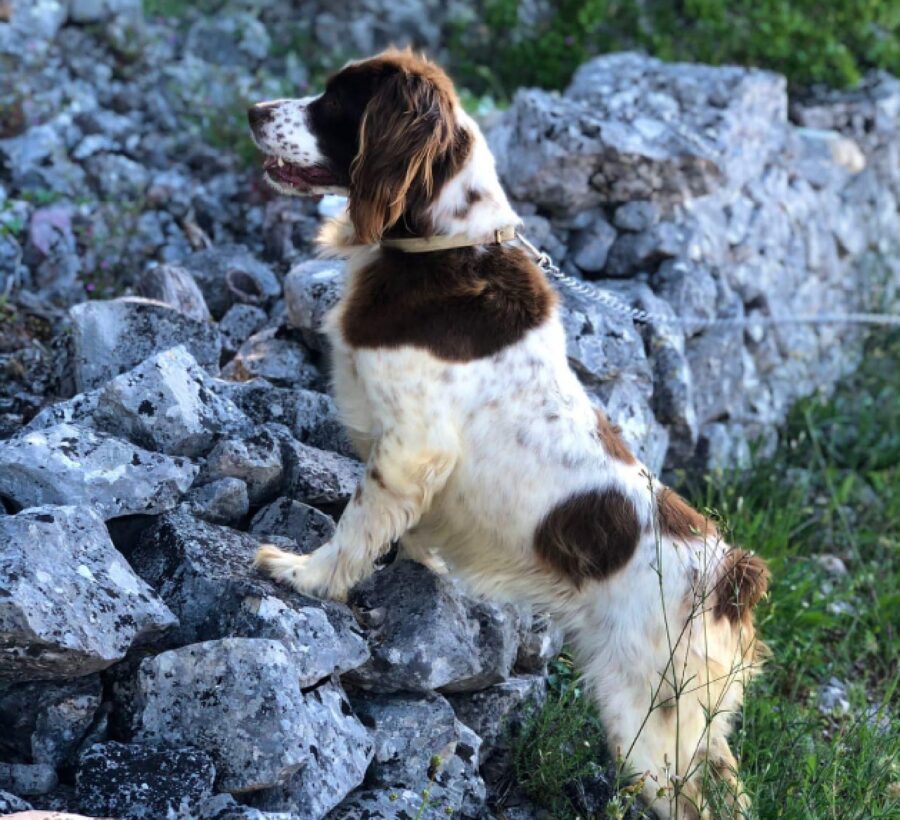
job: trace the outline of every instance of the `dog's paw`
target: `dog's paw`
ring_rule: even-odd
[[[335,585],[332,561],[328,560],[323,547],[308,555],[300,555],[281,550],[271,545],[263,545],[257,552],[253,562],[254,566],[275,580],[293,587],[299,593],[313,597],[342,601],[346,600],[347,590]]]

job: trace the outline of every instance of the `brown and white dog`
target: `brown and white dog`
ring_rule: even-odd
[[[445,566],[483,596],[531,604],[552,614],[566,630],[603,718],[611,750],[631,773],[643,778],[642,796],[659,816],[697,817],[739,813],[746,804],[726,737],[759,654],[750,610],[767,589],[768,571],[761,558],[723,543],[714,524],[652,478],[587,395],[570,368],[554,292],[530,255],[516,244],[497,241],[519,223],[496,176],[493,158],[475,122],[463,111],[450,80],[440,68],[408,51],[391,50],[338,71],[320,96],[259,103],[248,112],[254,139],[267,156],[264,177],[279,193],[304,195],[338,192],[348,195],[348,212],[324,227],[323,250],[348,258],[346,293],[325,321],[333,353],[333,390],[340,414],[368,467],[330,542],[303,557],[265,546],[256,558],[259,567],[303,593],[342,600],[398,538],[406,555],[433,566]]]

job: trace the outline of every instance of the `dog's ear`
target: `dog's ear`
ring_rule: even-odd
[[[352,164],[349,203],[349,212],[360,243],[374,243],[403,216],[409,202],[430,202],[434,187],[433,170],[435,162],[445,156],[452,146],[455,129],[452,93],[427,76],[401,69],[385,82],[369,103],[362,119],[359,151]]]

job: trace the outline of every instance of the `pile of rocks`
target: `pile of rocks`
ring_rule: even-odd
[[[320,319],[341,293],[342,266],[309,258],[319,217],[315,202],[272,198],[240,162],[221,123],[244,102],[304,86],[305,67],[270,45],[273,26],[282,35],[290,4],[237,3],[229,14],[188,17],[185,24],[143,16],[138,0],[6,0],[0,12],[0,812],[33,805],[105,816],[410,818],[442,814],[487,817],[509,775],[511,732],[545,688],[545,665],[560,649],[560,633],[530,613],[481,601],[415,563],[390,562],[355,592],[348,606],[309,600],[268,583],[249,567],[261,541],[306,553],[327,539],[361,472],[329,397]],[[879,74],[851,94],[819,96],[789,108],[782,79],[764,72],[669,65],[628,53],[585,64],[563,96],[526,90],[489,128],[502,173],[534,239],[570,272],[649,310],[680,316],[787,315],[892,303],[900,278],[900,82]],[[792,400],[832,383],[857,360],[861,332],[843,327],[642,327],[568,292],[562,300],[572,365],[651,466],[708,466],[742,459],[754,437],[771,439]],[[313,35],[324,43],[344,29],[322,12]],[[379,48],[382,29],[357,30]],[[394,4],[391,19],[402,29],[405,4]]]
[[[79,304],[71,310],[73,380],[84,391],[39,413],[22,431],[0,444],[0,494],[12,514],[0,515],[0,723],[0,787],[40,808],[63,808],[105,817],[398,817],[399,806],[415,817],[425,798],[436,810],[463,817],[483,817],[487,797],[480,764],[507,753],[509,724],[544,693],[544,666],[560,648],[560,634],[515,608],[478,601],[417,563],[394,562],[356,590],[349,607],[303,598],[262,579],[250,568],[254,551],[265,541],[307,553],[333,534],[335,512],[348,500],[363,467],[349,455],[329,398],[302,386],[280,386],[260,376],[234,382],[219,378],[220,331],[162,302],[136,298]],[[302,341],[289,336],[249,342],[252,351],[271,342],[301,363],[310,355]],[[176,331],[192,343],[168,348]],[[284,374],[300,380],[304,369],[290,366]],[[250,357],[244,345],[231,364]]]

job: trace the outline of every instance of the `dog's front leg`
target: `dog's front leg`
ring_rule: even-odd
[[[344,601],[349,590],[372,572],[374,562],[385,553],[392,543],[417,523],[430,504],[434,494],[442,489],[455,464],[456,452],[446,436],[442,442],[434,429],[416,436],[415,431],[395,429],[385,432],[372,450],[365,474],[343,514],[332,539],[311,554],[297,555],[266,545],[258,551],[255,564],[276,579],[288,583],[301,593]]]

